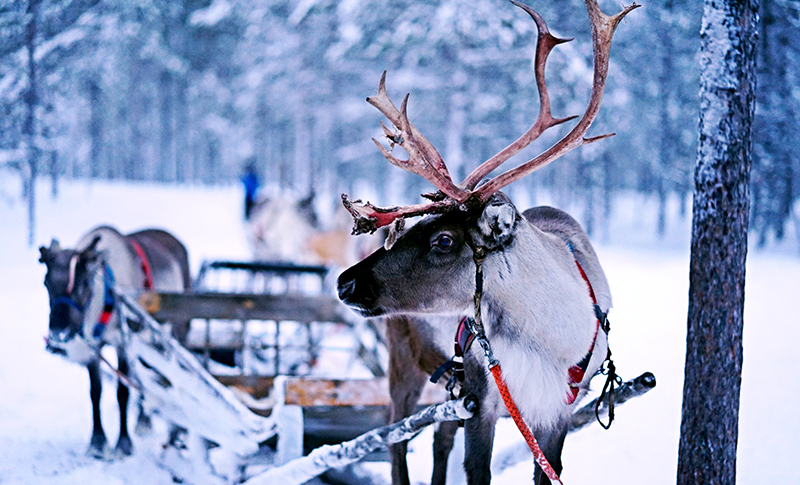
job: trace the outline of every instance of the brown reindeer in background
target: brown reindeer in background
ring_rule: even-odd
[[[586,0],[592,31],[594,67],[593,87],[586,111],[571,130],[551,147],[528,161],[477,186],[481,180],[552,127],[576,118],[553,119],[544,74],[546,59],[552,48],[566,40],[552,36],[543,20],[533,9],[512,1],[532,17],[538,28],[535,74],[541,107],[537,120],[525,134],[473,171],[461,184],[454,184],[439,153],[407,119],[408,94],[398,110],[387,95],[384,72],[377,95],[367,99],[394,124],[394,131],[381,124],[392,146],[399,145],[410,155],[407,160],[398,159],[377,141],[373,140],[390,163],[427,178],[439,191],[425,196],[430,202],[411,206],[382,209],[343,197],[343,202],[355,219],[354,234],[370,233],[383,226],[391,227],[387,245],[340,275],[338,288],[340,298],[364,317],[390,316],[390,343],[407,346],[391,350],[395,362],[407,368],[413,363],[429,373],[432,360],[447,354],[462,315],[477,318],[503,369],[502,379],[554,471],[561,472],[561,450],[573,410],[607,356],[607,338],[600,325],[611,305],[610,291],[603,271],[586,234],[575,220],[560,210],[542,206],[521,213],[499,190],[578,147],[610,136],[584,137],[598,113],[607,75],[612,34],[621,20],[638,5],[632,5],[613,17],[605,15],[594,0]],[[471,393],[481,402],[475,417],[465,423],[465,467],[470,484],[488,484],[495,421],[503,411],[497,387],[488,382],[487,359],[477,346],[464,354],[465,381],[461,383],[461,394]],[[418,395],[419,373],[395,370],[393,376],[408,375],[392,383],[395,414],[408,413]],[[408,483],[402,448],[393,455],[393,483]],[[404,233],[401,224],[406,217],[429,215]],[[536,483],[551,483],[537,465],[534,479]],[[443,483],[442,472],[434,480]]]

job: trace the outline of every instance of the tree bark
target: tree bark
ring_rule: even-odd
[[[734,484],[738,433],[738,416],[741,381],[744,291],[749,213],[749,177],[752,149],[752,123],[755,105],[755,45],[757,21],[757,0],[706,0],[701,31],[701,100],[698,155],[695,176],[690,272],[690,290],[686,359],[677,484]]]
[[[419,431],[433,423],[471,418],[476,402],[468,397],[431,406],[396,423],[372,430],[352,440],[335,445],[325,445],[312,451],[309,455],[294,460],[280,467],[271,469],[246,481],[244,485],[261,485],[279,483],[285,485],[300,485],[332,468],[344,466],[358,461],[370,452],[413,438]]]

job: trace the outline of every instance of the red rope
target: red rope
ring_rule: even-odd
[[[490,368],[502,398],[512,418],[523,436],[531,451],[536,462],[553,484],[563,484],[555,471],[549,463],[528,426],[523,420],[519,411],[510,395],[509,391],[503,379],[501,367],[498,364]]]

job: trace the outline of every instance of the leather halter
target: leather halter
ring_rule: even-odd
[[[84,319],[81,325],[81,330],[75,335],[89,342],[93,339],[95,344],[99,343],[109,323],[116,305],[116,300],[114,292],[115,280],[113,272],[110,266],[104,261],[102,262],[104,287],[103,290],[103,306],[100,314],[97,320],[91,327],[91,332],[89,329],[91,324]],[[58,305],[67,305],[83,313],[89,305],[88,301],[83,305],[75,300],[71,294],[75,287],[69,287],[69,293],[50,300],[51,313],[54,307]],[[54,342],[48,342],[52,345]],[[89,300],[94,297],[94,294]]]

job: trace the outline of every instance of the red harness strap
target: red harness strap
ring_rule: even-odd
[[[132,248],[133,248],[140,260],[141,267],[143,271],[145,276],[143,288],[147,290],[153,290],[153,277],[150,265],[143,250],[139,244],[139,243],[132,239],[129,241]]]
[[[579,385],[582,381],[584,377],[593,353],[598,333],[601,323],[599,317],[596,320],[596,326],[592,342],[588,352],[580,362],[569,368],[568,375],[569,379],[568,382],[569,388],[566,399],[566,404],[571,404],[575,402],[579,393]],[[577,259],[574,260],[580,273],[587,285],[589,290],[590,296],[594,305],[597,306],[597,300],[591,284],[589,280]]]

